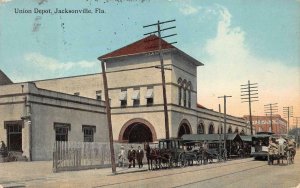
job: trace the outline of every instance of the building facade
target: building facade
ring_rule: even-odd
[[[259,132],[272,132],[275,134],[287,134],[287,121],[284,119],[279,115],[273,115],[272,118],[272,127],[271,124],[271,117],[269,116],[252,116],[252,119],[253,129],[256,133]],[[249,124],[249,116],[244,116],[244,117],[247,121]]]
[[[105,61],[108,84],[109,95],[112,114],[113,136],[115,141],[122,142],[133,142],[154,141],[165,137],[164,115],[161,71],[157,68],[161,65],[158,52],[158,41],[156,36],[151,36],[145,38],[98,58],[101,61]],[[163,50],[164,66],[168,68],[165,72],[166,87],[170,137],[179,137],[183,134],[189,133],[193,134],[200,133],[218,133],[219,121],[223,122],[223,114],[201,107],[197,106],[197,67],[204,65],[175,47],[163,41],[162,44]],[[102,73],[82,76],[38,81],[35,82],[37,87],[44,88],[70,94],[74,94],[91,98],[104,100],[104,91],[102,77]],[[236,132],[244,134],[249,134],[249,128],[244,119],[227,115],[228,132]]]
[[[152,35],[98,58],[101,62],[105,62],[112,118],[113,137],[115,142],[154,142],[166,136],[165,127],[161,72],[159,68],[160,62],[158,51],[158,37]],[[10,108],[15,104],[7,103],[6,107],[3,103],[1,111],[7,111],[5,116],[0,117],[0,121],[20,120],[26,123],[26,118],[21,118],[22,109],[26,107],[23,97],[28,97],[27,101],[39,100],[43,102],[29,104],[40,104],[44,107],[42,111],[38,105],[31,107],[35,113],[30,113],[32,128],[31,149],[36,157],[45,151],[40,148],[45,144],[49,145],[59,138],[55,134],[57,121],[67,127],[70,134],[67,140],[76,141],[84,141],[83,128],[84,124],[95,128],[96,132],[94,141],[107,141],[108,135],[104,101],[104,91],[102,73],[94,74],[36,81],[29,83],[11,84],[6,87],[17,87],[18,91],[13,90],[7,96],[11,98],[0,97],[2,99],[13,101],[12,97],[16,94],[20,95],[18,106],[8,111],[5,109]],[[214,111],[197,104],[197,67],[204,65],[170,44],[162,41],[163,56],[165,69],[166,90],[170,137],[178,138],[185,134],[202,134],[223,133],[223,114]],[[227,132],[234,132],[242,134],[250,134],[249,126],[243,118],[227,115]],[[40,92],[44,94],[31,97],[29,92],[23,92],[28,94],[20,94],[21,84],[27,85],[35,92]],[[0,137],[7,141],[7,131],[3,125],[0,129]],[[21,144],[25,152],[28,144]],[[28,131],[25,123],[22,133]],[[10,114],[18,114],[14,117],[6,118]],[[39,135],[44,138],[41,142],[38,140]],[[4,86],[0,86],[0,89],[5,90]],[[21,141],[30,143],[27,139]],[[33,159],[40,159],[43,157],[37,157]],[[47,133],[47,137],[42,136]],[[55,105],[47,105],[54,103]],[[38,136],[34,136],[37,132]]]
[[[38,88],[34,83],[17,83],[0,87],[0,118],[1,122],[0,133],[0,139],[6,143],[9,151],[13,151],[24,156],[29,160],[50,160],[52,157],[53,148],[55,141],[90,141],[107,142],[108,136],[104,102],[96,100],[57,92]]]

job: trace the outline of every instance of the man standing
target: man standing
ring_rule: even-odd
[[[127,168],[131,168],[131,166],[132,164],[134,169],[135,168],[135,164],[136,152],[133,148],[133,146],[131,146],[131,148],[128,152],[128,156],[127,157],[129,161],[129,167]]]
[[[136,155],[139,168],[142,168],[143,166],[143,161],[144,153],[140,146],[138,146],[137,154]]]

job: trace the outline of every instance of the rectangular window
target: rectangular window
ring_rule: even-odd
[[[140,100],[133,100],[133,106],[136,107],[140,105]]]
[[[153,104],[153,98],[147,98],[147,106],[152,106]]]
[[[94,142],[94,134],[96,131],[96,126],[86,125],[82,125],[82,130],[84,134],[84,142]]]
[[[121,107],[125,108],[127,105],[127,100],[122,100],[121,103]]]
[[[7,122],[4,122],[4,128],[7,129],[7,146],[9,151],[22,151],[22,130],[23,122],[21,121],[11,121]]]
[[[66,123],[54,123],[55,135],[55,140],[58,141],[68,141],[68,132],[70,131],[71,127],[71,125]]]
[[[102,92],[103,91],[100,90],[96,91],[96,100],[100,100],[101,102],[102,98]]]

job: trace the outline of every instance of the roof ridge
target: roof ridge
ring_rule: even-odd
[[[139,40],[122,47],[117,49],[113,51],[98,57],[99,60],[101,60],[119,57],[129,55],[134,55],[143,53],[148,52],[158,51],[159,49],[158,41],[159,37],[155,35],[150,35],[148,36],[143,38]],[[162,49],[166,49],[177,48],[161,38],[162,44]],[[150,40],[146,43],[147,39],[153,39],[151,40]]]

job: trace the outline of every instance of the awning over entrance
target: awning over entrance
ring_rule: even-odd
[[[224,140],[224,136],[223,134],[219,135],[220,134],[186,134],[182,136],[183,141],[184,140],[195,141],[218,141],[219,139]],[[235,133],[230,133],[232,134],[226,134],[227,136],[226,140],[230,141],[237,140],[242,140],[240,136],[239,135]],[[221,139],[220,137],[221,136]]]
[[[252,142],[252,136],[240,136],[243,141],[246,142]]]

